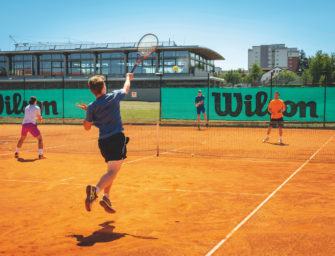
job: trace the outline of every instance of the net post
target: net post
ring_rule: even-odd
[[[161,122],[157,121],[156,126],[156,146],[157,146],[156,151],[156,155],[158,158],[159,154],[159,123]]]

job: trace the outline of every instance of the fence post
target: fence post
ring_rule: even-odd
[[[273,69],[271,72],[271,77],[270,90],[270,102],[272,98],[272,94],[273,80]]]
[[[327,74],[325,74],[324,89],[324,113],[323,128],[327,127],[326,126],[326,97],[327,91],[326,93],[327,85]]]
[[[63,125],[65,121],[65,94],[64,96],[65,92],[65,81],[64,76],[63,74],[62,81],[63,88],[62,92],[63,91],[62,95],[63,107]]]
[[[25,75],[23,78],[23,91],[24,95],[23,99],[26,100],[26,92],[25,94],[26,90],[26,88]]]
[[[162,75],[160,75],[160,80],[159,84],[160,88],[159,87],[160,93],[159,97],[160,96],[159,114],[159,121],[161,121],[162,107]]]
[[[209,91],[210,85],[210,74],[208,71],[208,79],[207,84],[208,82],[207,87],[207,96],[208,94],[207,98],[208,96],[207,103],[207,112],[208,110],[207,117],[207,124],[209,121],[210,116],[209,103],[210,97],[209,93],[210,95],[210,89]]]

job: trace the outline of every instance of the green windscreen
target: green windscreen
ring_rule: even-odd
[[[269,119],[267,108],[271,99],[270,94],[270,87],[264,88],[216,88],[202,89],[202,93],[205,98],[204,104],[207,116],[212,120],[260,121]],[[335,88],[327,87],[327,95],[325,99],[325,89],[321,87],[303,88],[305,87],[275,87],[271,89],[273,95],[276,90],[280,93],[280,98],[285,102],[287,109],[284,115],[285,120],[291,121],[308,122],[321,122],[325,120],[329,122],[335,122]],[[178,119],[189,120],[196,119],[197,115],[194,103],[199,88],[162,88],[162,119]],[[324,116],[325,100],[326,102],[326,119]]]

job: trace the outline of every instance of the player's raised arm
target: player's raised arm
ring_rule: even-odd
[[[135,74],[131,73],[127,73],[126,76],[126,81],[125,81],[123,89],[124,89],[126,94],[128,94],[130,89],[131,80],[133,79],[133,75]]]

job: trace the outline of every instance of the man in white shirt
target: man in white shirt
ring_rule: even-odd
[[[25,109],[24,119],[22,125],[21,136],[17,144],[15,155],[15,158],[19,158],[19,151],[29,131],[38,141],[39,155],[39,159],[46,159],[46,156],[43,155],[43,142],[41,134],[36,124],[36,119],[38,118],[39,123],[43,123],[42,122],[41,112],[39,106],[36,106],[37,102],[36,96],[32,96],[29,101],[29,104]]]

